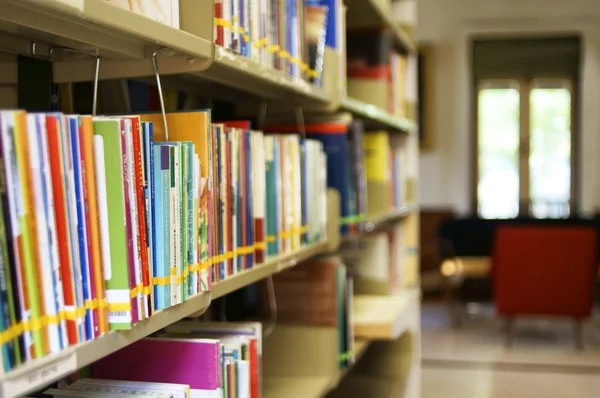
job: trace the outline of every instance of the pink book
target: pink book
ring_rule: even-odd
[[[130,288],[132,292],[134,292],[136,288],[136,275],[134,255],[133,238],[133,228],[131,224],[130,215],[131,207],[129,193],[128,164],[127,157],[127,148],[124,119],[121,119],[121,139],[123,172],[125,215],[125,221],[127,237],[128,259],[128,264]],[[137,295],[133,293],[129,297],[131,297],[132,316],[132,325],[136,324],[140,319],[138,309]]]
[[[222,347],[218,340],[202,339],[147,338],[134,343],[94,363],[91,369],[92,377],[104,379],[184,384],[188,384],[190,388],[190,398],[221,398],[220,352]]]

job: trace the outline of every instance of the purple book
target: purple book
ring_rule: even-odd
[[[186,384],[190,386],[191,397],[220,397],[221,386],[220,367],[220,344],[219,340],[201,339],[186,339],[146,338],[130,345],[94,363],[91,369],[92,377],[97,378],[119,380]]]

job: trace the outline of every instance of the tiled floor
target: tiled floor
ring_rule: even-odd
[[[424,304],[422,308],[422,398],[578,398],[600,396],[600,322],[591,322],[586,327],[586,350],[577,352],[574,347],[572,323],[550,320],[520,320],[517,324],[515,345],[512,349],[504,349],[500,324],[493,315],[493,309],[480,307],[478,315],[469,316],[461,329],[451,329],[448,325],[445,308],[437,304]]]

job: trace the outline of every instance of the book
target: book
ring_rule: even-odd
[[[129,10],[151,19],[179,29],[179,0],[105,0],[112,4]]]
[[[185,384],[189,384],[192,397],[196,396],[219,397],[222,386],[220,378],[220,353],[221,347],[218,340],[202,339],[147,338],[136,342],[94,363],[91,367],[91,373],[94,378]],[[157,357],[162,359],[156,362]]]
[[[94,118],[94,144],[96,164],[96,176],[98,191],[100,199],[100,222],[102,235],[104,273],[105,273],[109,328],[113,330],[118,329],[129,329],[134,321],[134,312],[137,312],[137,303],[130,298],[131,280],[131,259],[129,255],[126,222],[125,192],[126,188],[124,182],[123,161],[115,161],[114,155],[123,153],[121,134],[121,121],[113,119]]]

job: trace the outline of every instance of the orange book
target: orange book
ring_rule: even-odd
[[[95,299],[97,303],[98,332],[99,336],[108,332],[108,316],[106,298],[105,283],[103,265],[101,258],[101,251],[98,203],[97,198],[95,164],[94,159],[93,138],[94,134],[92,117],[84,115],[81,119],[81,149],[82,155],[86,168],[86,179],[85,183],[87,192],[88,222],[90,238],[91,257],[92,265],[91,270],[94,276]]]
[[[209,145],[212,145],[212,139],[209,139],[212,130],[211,125],[211,114],[209,110],[198,110],[194,111],[183,111],[167,113],[167,121],[169,133],[169,141],[185,141],[193,143],[195,152],[198,156],[200,161],[200,170],[201,178],[208,181],[210,164],[209,159]],[[200,235],[201,254],[201,258],[207,258],[208,252],[209,208],[208,189],[205,189],[199,202],[200,206],[199,212],[201,236]],[[154,113],[152,114],[141,114],[140,118],[142,122],[153,122],[153,136],[155,142],[166,141],[162,113]],[[200,277],[201,283],[211,287],[212,280],[207,269],[202,269]]]

